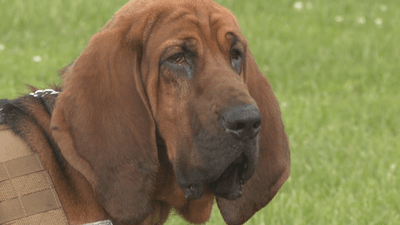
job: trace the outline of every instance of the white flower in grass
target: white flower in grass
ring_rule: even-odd
[[[387,11],[387,6],[385,5],[381,5],[380,7],[381,11],[385,11],[383,12]]]
[[[288,103],[286,102],[282,102],[281,105],[282,109],[283,108],[287,107]]]
[[[396,164],[391,164],[390,166],[390,170],[393,172],[395,170],[396,166]]]
[[[314,8],[313,7],[312,3],[308,2],[306,4],[306,8],[310,10],[310,9]]]
[[[1,44],[0,45],[0,51],[4,50],[5,49],[5,45]]]
[[[294,8],[298,10],[302,10],[303,8],[303,3],[299,1],[297,2],[295,2],[293,6]]]
[[[396,168],[396,164],[391,164],[390,166],[390,170],[387,174],[387,179],[390,180],[393,178],[393,173]]]
[[[375,24],[379,26],[382,25],[382,21],[383,22],[381,18],[376,18],[374,22],[375,22]]]
[[[335,19],[335,21],[339,23],[343,22],[343,17],[341,16],[336,16]]]
[[[358,23],[363,24],[367,21],[366,20],[365,17],[359,17],[357,20]]]
[[[39,56],[34,56],[32,60],[35,62],[41,62],[42,60],[43,59]]]

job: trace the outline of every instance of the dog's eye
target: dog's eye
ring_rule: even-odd
[[[239,74],[240,74],[241,70],[243,57],[242,56],[241,52],[239,50],[233,49],[231,52],[231,64],[234,70]]]
[[[231,54],[231,58],[234,60],[239,60],[240,56],[241,58],[241,53],[237,50],[233,50]]]
[[[182,53],[178,53],[172,56],[167,59],[170,63],[176,64],[180,64],[184,62],[185,60],[184,54]]]

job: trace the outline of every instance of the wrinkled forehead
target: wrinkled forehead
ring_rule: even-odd
[[[175,38],[176,39],[187,39],[191,38],[202,39],[198,35],[202,35],[209,39],[221,39],[227,33],[232,33],[240,36],[240,29],[237,21],[234,15],[227,9],[210,0],[149,0],[132,0],[117,12],[117,14],[142,14],[146,24],[143,30],[143,42],[156,33],[162,33],[162,40]]]
[[[132,12],[151,11],[155,14],[164,13],[170,13],[177,9],[182,9],[186,8],[186,9],[200,12],[203,11],[217,12],[218,11],[224,13],[226,17],[229,13],[229,16],[234,18],[234,15],[227,9],[221,6],[217,3],[211,0],[131,0],[121,8],[117,13],[121,13],[123,14],[128,12]]]

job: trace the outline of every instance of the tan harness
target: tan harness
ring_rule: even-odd
[[[13,133],[6,125],[0,125],[0,225],[60,225],[69,224],[51,179],[48,173],[42,165],[38,155],[31,151],[24,141]],[[106,220],[85,224],[88,225],[112,225],[111,220]]]
[[[68,224],[68,223],[52,181],[48,173],[44,168],[37,154],[31,151],[23,140],[17,136],[6,126],[0,124],[0,225],[7,225],[11,224],[20,225],[30,224],[41,225]]]

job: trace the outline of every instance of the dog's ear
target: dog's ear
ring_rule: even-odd
[[[272,199],[289,176],[290,170],[290,156],[288,139],[285,133],[278,102],[267,79],[260,71],[249,49],[247,49],[246,63],[244,69],[245,82],[252,97],[256,101],[262,117],[262,121],[259,142],[259,157],[256,169],[253,175],[246,183],[243,188],[243,196],[235,201],[230,201],[217,196],[217,204],[225,221],[229,224],[242,224],[246,221],[259,210],[268,204]]]
[[[123,223],[136,224],[144,220],[152,209],[151,198],[159,165],[157,155],[155,124],[144,87],[140,70],[142,47],[142,25],[132,25],[132,19],[126,18],[115,18],[102,30],[92,37],[86,49],[68,69],[67,75],[63,76],[64,81],[63,88],[56,103],[51,122],[52,133],[66,160],[89,181],[98,200],[110,215]]]

